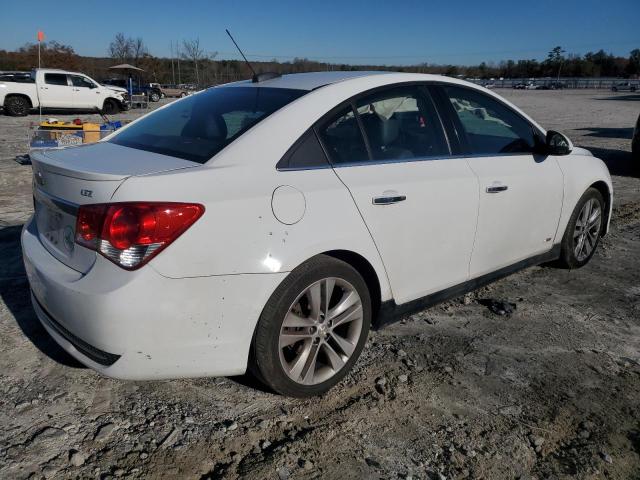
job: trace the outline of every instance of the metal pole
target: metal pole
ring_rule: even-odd
[[[41,53],[40,49],[41,43],[40,39],[38,39],[38,69],[42,68],[41,67]],[[38,97],[39,109],[39,123],[42,123],[42,105],[40,100]]]
[[[173,41],[171,41],[171,47],[170,45],[171,53],[171,57],[172,75],[172,84],[175,85],[175,75],[174,60],[173,45]]]

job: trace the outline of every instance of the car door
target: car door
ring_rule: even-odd
[[[93,108],[98,106],[98,100],[100,96],[100,90],[97,85],[86,77],[81,75],[69,75],[73,86],[72,90],[73,106],[76,108]]]
[[[544,141],[540,132],[512,108],[495,98],[478,90],[461,86],[445,85],[438,87],[444,104],[449,110],[471,168],[479,179],[479,204],[477,232],[470,267],[470,273],[472,278],[488,273],[550,250],[554,243],[563,201],[563,177],[555,157],[535,154],[537,144]]]
[[[61,73],[46,72],[44,75],[44,82],[39,85],[39,100],[42,107],[47,108],[68,108],[72,106],[72,102],[73,88],[68,81],[67,74]]]
[[[464,158],[452,158],[440,120],[426,89],[414,85],[382,89],[361,97],[335,112],[317,131],[337,175],[349,190],[370,232],[384,263],[396,303],[402,304],[467,280],[477,217],[477,179]]]

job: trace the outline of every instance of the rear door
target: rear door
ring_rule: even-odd
[[[418,85],[378,90],[357,100],[338,111],[316,129],[337,175],[350,191],[379,251],[388,274],[395,301],[400,304],[465,281],[469,274],[469,265],[477,219],[477,179],[464,159],[451,157],[440,120],[426,91]]]
[[[73,106],[73,88],[66,73],[61,73],[45,72],[43,81],[39,85],[39,100],[42,107],[47,108],[69,108]]]
[[[444,108],[448,109],[459,136],[471,168],[479,179],[479,206],[477,234],[470,267],[471,278],[476,277],[550,250],[556,234],[563,200],[563,177],[555,157],[535,154],[536,143],[542,141],[540,133],[524,118],[510,107],[489,95],[475,89],[459,86],[445,85],[438,87]]]

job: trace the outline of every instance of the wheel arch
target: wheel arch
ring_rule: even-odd
[[[29,95],[21,93],[10,93],[5,96],[4,102],[5,100],[5,103],[7,99],[15,97],[19,97],[23,98],[27,100],[30,108],[34,108],[34,105],[32,100]]]
[[[594,188],[600,192],[605,202],[604,210],[605,216],[602,228],[602,235],[606,235],[609,229],[609,225],[612,207],[612,198],[611,191],[609,187],[606,182],[600,180],[591,184],[588,188]]]
[[[381,287],[380,280],[372,264],[363,256],[355,252],[348,250],[332,250],[321,253],[323,254],[343,261],[353,267],[364,279],[369,291],[371,297],[372,311],[372,319],[371,324],[375,325],[378,314],[380,310],[381,302]]]

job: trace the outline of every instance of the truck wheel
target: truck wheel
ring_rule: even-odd
[[[179,96],[181,98],[183,98],[187,96],[187,93],[185,92],[181,92]]]
[[[107,99],[104,101],[102,113],[110,115],[110,114],[114,114],[118,113],[119,109],[119,107],[116,101],[112,99]]]
[[[158,102],[160,99],[160,95],[156,92],[152,92],[150,95],[150,101],[154,102]]]
[[[11,96],[6,98],[4,104],[4,109],[5,113],[11,116],[24,116],[28,115],[31,106],[29,101],[27,98],[19,96]]]

